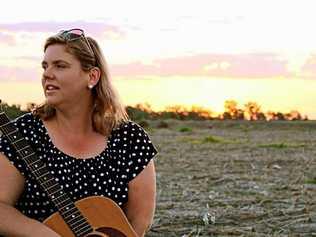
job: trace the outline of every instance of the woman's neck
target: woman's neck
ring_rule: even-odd
[[[92,108],[86,107],[86,110],[83,106],[82,108],[76,107],[71,108],[73,109],[64,110],[56,109],[56,114],[54,118],[54,122],[56,127],[60,132],[68,134],[68,135],[73,134],[77,136],[84,136],[93,132],[92,119]]]

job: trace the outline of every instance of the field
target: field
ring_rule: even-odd
[[[271,122],[229,121],[188,121],[166,120],[169,128],[159,128],[160,121],[150,121],[147,130],[159,153],[156,157],[157,183],[157,207],[153,226],[147,236],[151,237],[162,236],[179,236],[183,237],[194,236],[316,236],[316,123],[312,121],[275,121]]]

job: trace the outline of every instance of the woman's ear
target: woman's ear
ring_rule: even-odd
[[[98,82],[100,78],[101,74],[101,72],[99,68],[97,67],[95,67],[91,69],[89,73],[89,79],[88,84],[89,88],[90,86],[94,87]]]

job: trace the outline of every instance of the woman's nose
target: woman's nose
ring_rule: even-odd
[[[44,69],[43,76],[45,79],[52,79],[54,76],[53,72],[51,68],[52,67],[47,67]]]

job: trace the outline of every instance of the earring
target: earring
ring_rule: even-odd
[[[88,88],[91,89],[93,88],[93,85],[88,85]]]

